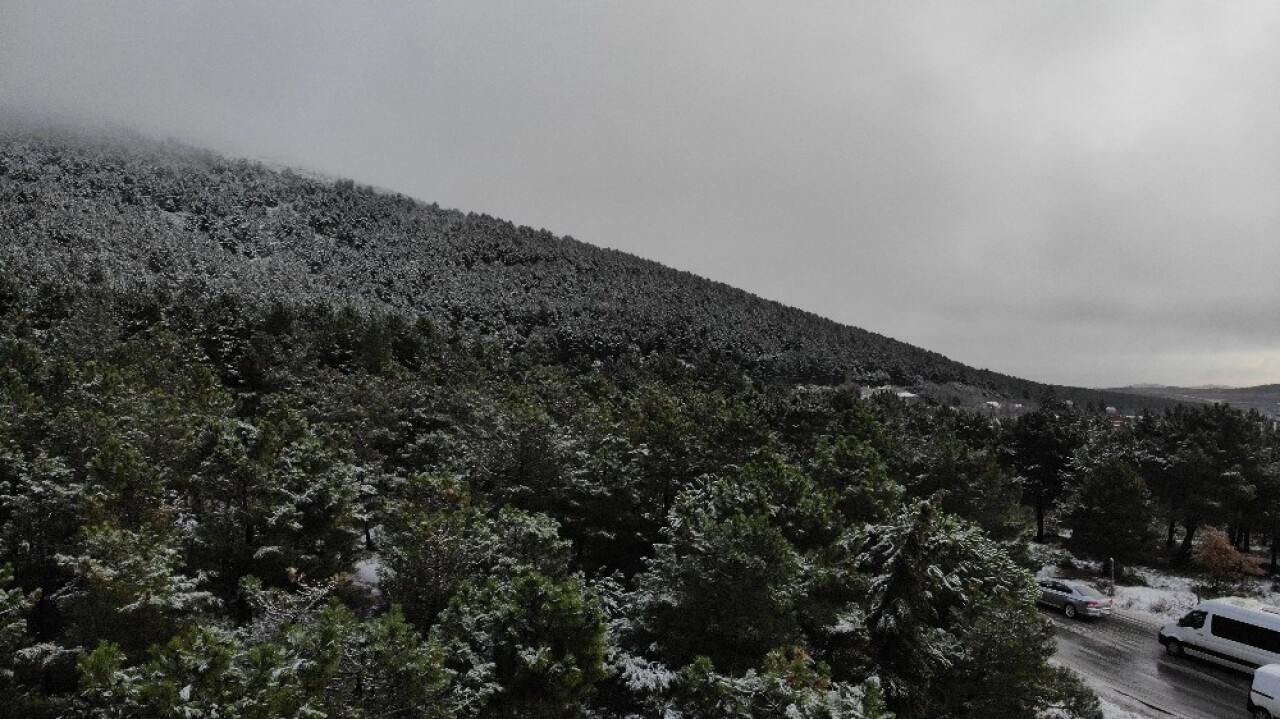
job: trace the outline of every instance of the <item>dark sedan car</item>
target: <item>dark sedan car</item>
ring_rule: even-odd
[[[1074,618],[1078,616],[1098,617],[1111,615],[1113,610],[1113,599],[1107,596],[1095,587],[1087,583],[1075,580],[1055,578],[1038,580],[1041,590],[1040,602],[1058,608],[1067,618]]]

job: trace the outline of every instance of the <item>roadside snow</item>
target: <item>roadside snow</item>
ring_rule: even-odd
[[[1163,574],[1150,569],[1142,569],[1135,571],[1149,586],[1130,586],[1120,585],[1116,586],[1115,601],[1117,608],[1143,615],[1159,623],[1173,621],[1184,615],[1198,604],[1199,600],[1192,588],[1192,579]]]
[[[1146,586],[1133,586],[1118,584],[1115,589],[1115,608],[1155,624],[1162,624],[1182,617],[1199,603],[1200,599],[1195,590],[1196,579],[1169,574],[1150,568],[1136,568],[1131,571],[1140,577]],[[1075,558],[1059,547],[1032,545],[1032,555],[1041,562],[1041,568],[1036,574],[1037,578],[1056,576],[1078,576],[1098,571],[1099,565]],[[1248,579],[1245,585],[1237,588],[1237,595],[1256,597],[1267,603],[1280,606],[1280,592],[1275,592],[1271,578]],[[1107,583],[1103,578],[1085,576],[1085,581],[1089,581],[1105,591]],[[1065,567],[1073,568],[1075,573],[1071,574]]]

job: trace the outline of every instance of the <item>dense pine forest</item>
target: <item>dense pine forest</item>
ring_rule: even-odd
[[[441,210],[396,196],[190,152],[22,135],[6,140],[0,166],[0,689],[0,714],[18,717],[899,717],[1100,717],[1097,702],[1072,674],[1049,664],[1053,630],[1034,606],[1032,543],[1063,541],[1080,556],[1186,566],[1204,527],[1221,528],[1239,548],[1275,548],[1280,531],[1280,447],[1275,422],[1221,405],[1159,409],[1119,425],[1094,404],[993,375],[637,260],[486,218]],[[1033,396],[1035,407],[1017,416],[998,416],[861,390],[878,382],[963,384]]]

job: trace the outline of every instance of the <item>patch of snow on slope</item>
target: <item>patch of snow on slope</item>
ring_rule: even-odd
[[[372,588],[377,589],[379,585],[379,571],[383,566],[380,555],[374,554],[369,557],[356,562],[354,567],[355,571],[354,578],[356,582]]]
[[[1104,699],[1099,699],[1104,719],[1148,719],[1144,715],[1125,710],[1114,704]]]

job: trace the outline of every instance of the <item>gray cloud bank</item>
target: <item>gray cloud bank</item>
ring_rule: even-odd
[[[1139,382],[1253,384],[1280,382],[1280,104],[1280,5],[1269,2],[1034,2],[902,3],[602,2],[466,3],[0,2],[0,108],[124,124],[228,152],[296,164],[634,253],[946,354],[960,361],[1037,380],[1094,386]]]

